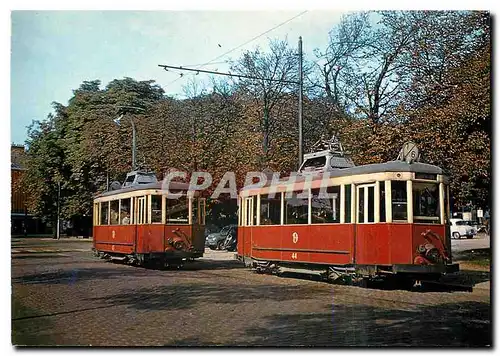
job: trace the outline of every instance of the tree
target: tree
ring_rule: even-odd
[[[232,63],[231,70],[239,74],[259,78],[261,79],[243,79],[239,81],[238,86],[243,92],[249,95],[258,103],[262,106],[259,125],[260,132],[262,133],[262,160],[261,166],[263,167],[268,163],[269,157],[269,151],[272,144],[272,129],[273,123],[276,118],[274,110],[281,99],[283,94],[294,90],[296,85],[286,81],[298,81],[298,57],[294,50],[289,47],[287,41],[270,41],[269,48],[269,52],[263,52],[259,49],[252,51],[247,51],[242,58]]]

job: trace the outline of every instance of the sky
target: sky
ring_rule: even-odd
[[[220,62],[239,58],[244,51],[254,49],[257,45],[265,51],[268,46],[269,39],[287,39],[291,47],[297,47],[298,38],[302,35],[304,58],[314,59],[313,50],[326,48],[329,32],[338,22],[343,12],[334,10],[320,11],[287,10],[281,11],[11,11],[11,142],[23,144],[27,136],[27,127],[34,119],[43,121],[52,110],[51,103],[55,101],[66,105],[72,94],[72,90],[77,89],[84,80],[100,79],[103,87],[112,80],[129,77],[139,80],[155,80],[165,91],[167,95],[183,97],[183,88],[195,74],[187,75],[179,79],[179,72],[164,71],[157,64],[180,66],[200,65],[211,61],[257,36],[299,15],[294,19],[228,54],[203,67],[208,70],[228,71],[228,65]]]

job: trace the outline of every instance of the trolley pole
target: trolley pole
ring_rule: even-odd
[[[302,38],[300,35],[298,44],[299,66],[299,77],[298,110],[298,119],[299,141],[299,149],[298,169],[301,166],[303,158],[303,118],[302,114],[303,84],[303,70],[302,66],[303,62],[302,41]]]

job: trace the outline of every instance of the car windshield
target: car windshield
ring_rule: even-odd
[[[461,226],[468,225],[466,221],[457,221],[456,224],[457,226]]]

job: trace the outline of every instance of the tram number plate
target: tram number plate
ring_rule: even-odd
[[[293,259],[297,259],[297,253],[292,253],[291,258]]]

